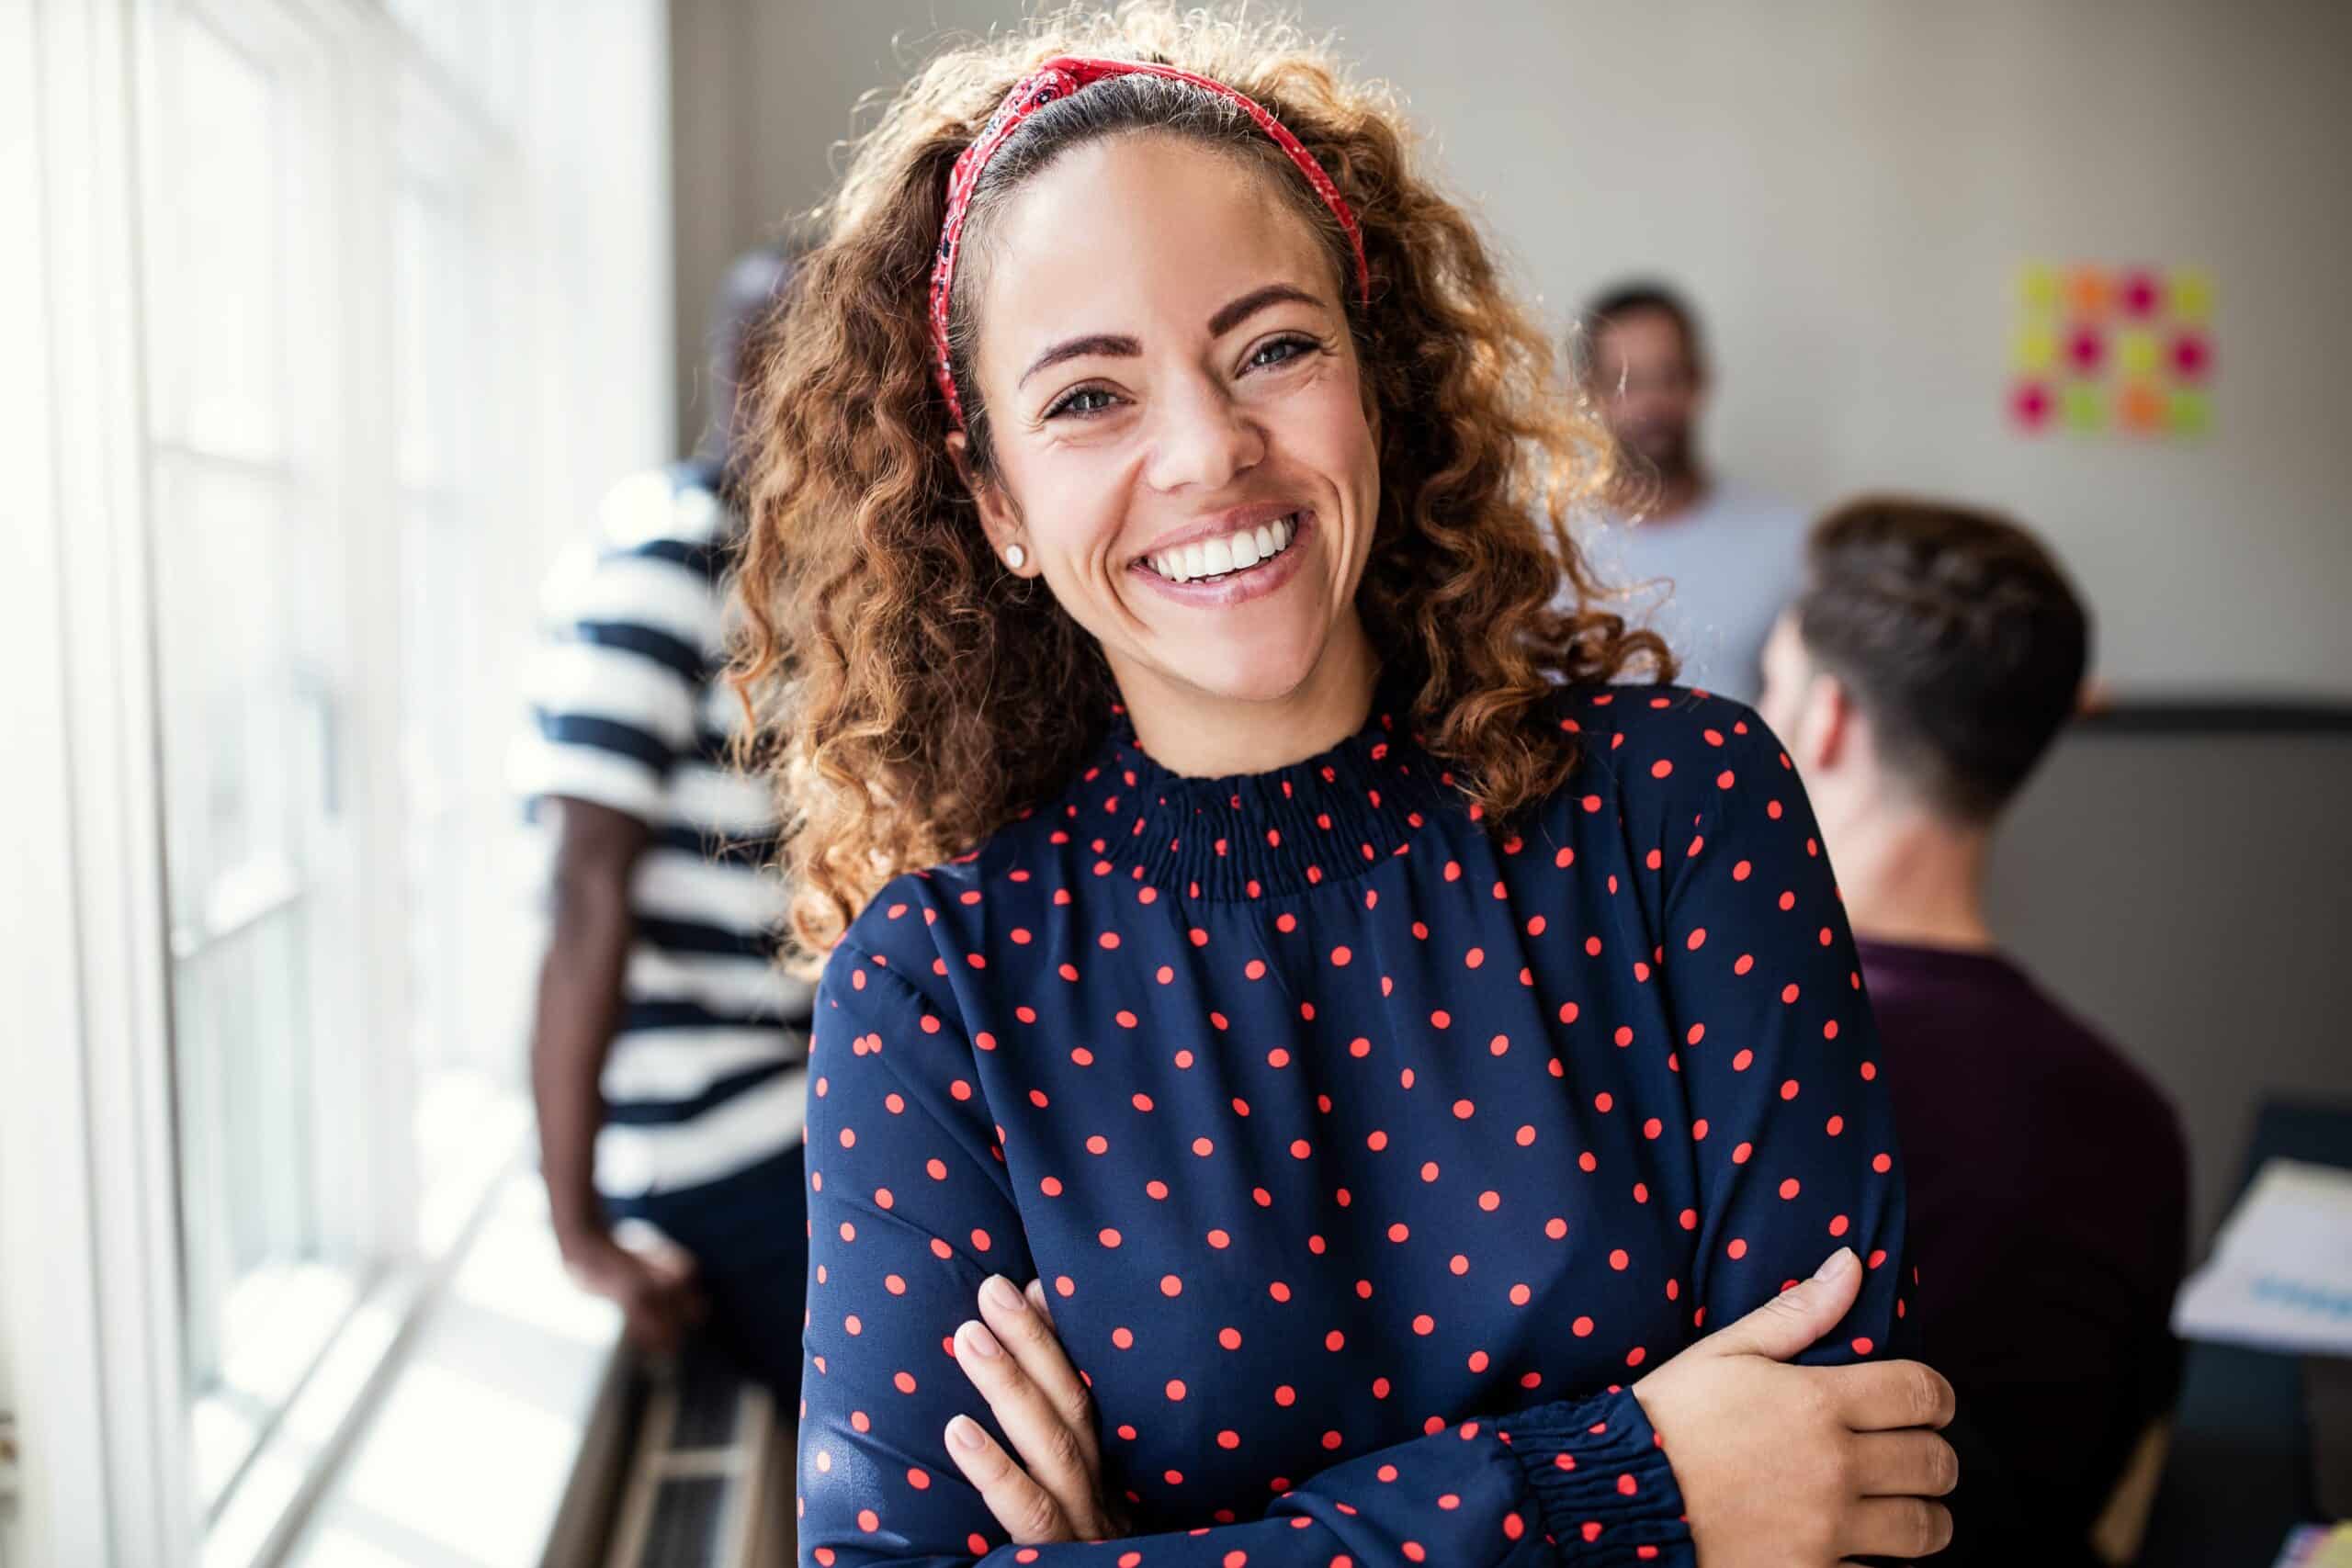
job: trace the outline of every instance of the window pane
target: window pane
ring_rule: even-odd
[[[436,391],[447,397],[447,303],[435,296],[449,284],[443,225],[427,192],[414,185],[403,185],[394,209],[392,264],[398,406],[396,463],[399,483],[408,489],[431,489],[447,485],[451,477],[450,407],[436,405]]]
[[[320,84],[295,53],[272,65],[187,13],[165,11],[156,109],[160,163],[152,190],[159,442],[151,451],[152,536],[165,869],[171,923],[171,1040],[196,1482],[204,1505],[215,1508],[348,1309],[365,1260],[352,1255],[350,1205],[365,1143],[322,1119],[334,1074],[366,1041],[319,1038],[322,1019],[348,1020],[350,832],[334,784],[343,630],[335,604],[344,543],[320,497],[322,474],[289,449],[289,429],[314,418],[337,348],[305,323],[334,320],[326,254],[292,205],[325,129],[313,121]]]
[[[293,498],[283,482],[180,457],[157,464],[157,603],[167,882],[172,915],[172,1038],[187,1305],[187,1335],[199,1496],[210,1506],[336,1325],[353,1262],[326,1247],[320,1202],[337,1152],[318,1125],[316,1010],[321,1000],[320,893],[311,871],[336,827],[329,804],[328,700],[303,645],[300,610],[291,590],[301,579]]]
[[[191,444],[217,452],[260,457],[277,456],[283,444],[281,325],[277,306],[282,287],[278,104],[268,73],[200,24],[186,20],[179,25],[173,121],[161,143],[173,167],[160,187],[169,203],[164,340],[179,347],[166,361],[166,425]]]
[[[496,335],[489,331],[487,202],[461,131],[429,111],[413,122],[394,219],[400,522],[401,657],[400,701],[413,1058],[418,1070],[415,1109],[419,1246],[430,1254],[454,1235],[489,1178],[514,1152],[528,1122],[521,1094],[522,1004],[531,971],[522,903],[502,876],[502,852],[518,831],[501,768],[516,700],[499,655],[511,622],[529,615],[529,598],[498,592],[501,475],[492,442]]]
[[[180,1181],[189,1303],[189,1369],[194,1394],[197,1479],[202,1502],[213,1506],[275,1413],[292,1393],[352,1298],[348,1274],[322,1258],[316,1168],[313,1065],[306,978],[311,911],[300,897],[291,897],[175,965],[173,993],[175,1080],[179,1097]]]
[[[432,62],[435,69],[447,76],[451,86],[476,102],[481,101],[489,85],[487,72],[490,39],[494,12],[514,6],[487,6],[466,4],[461,0],[388,0],[387,8]]]
[[[322,762],[312,743],[319,699],[309,690],[287,599],[293,543],[283,483],[184,459],[158,465],[156,546],[167,853],[176,944],[201,943],[207,931],[237,921],[252,881],[272,866],[283,876],[300,863],[297,789],[318,793]]]
[[[406,512],[401,541],[404,595],[403,773],[408,788],[407,868],[409,872],[415,1046],[419,1066],[428,1071],[473,1062],[472,1035],[488,1023],[471,1004],[470,940],[484,913],[474,897],[475,845],[469,776],[469,686],[465,675],[479,615],[469,534],[435,509],[414,505]]]

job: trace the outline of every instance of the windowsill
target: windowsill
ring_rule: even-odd
[[[558,1560],[557,1538],[594,1527],[569,1499],[600,1446],[616,1440],[619,1316],[610,1304],[581,1293],[563,1272],[548,1223],[543,1190],[530,1169],[516,1167],[490,1191],[481,1216],[431,1300],[420,1300],[423,1282],[413,1277],[388,1284],[392,1299],[371,1297],[353,1318],[354,1356],[379,1381],[368,1411],[314,1495],[278,1563],[306,1565],[360,1563],[457,1568],[531,1568]],[[265,1539],[233,1539],[226,1514],[207,1543],[206,1568],[247,1568],[267,1546]],[[299,1506],[300,1475],[321,1458],[317,1448],[286,1456],[293,1484],[278,1483],[276,1516]],[[269,1472],[257,1471],[240,1489],[266,1508]],[[300,1403],[284,1423],[289,1438],[304,1438]],[[332,1383],[340,1343],[313,1383]]]
[[[190,1424],[198,1496],[208,1511],[219,1506],[243,1479],[248,1463],[263,1452],[282,1408],[287,1407],[333,1349],[360,1300],[358,1282],[348,1270],[320,1263],[267,1264],[252,1270],[232,1288],[221,1312],[224,1341],[237,1347],[209,1390],[194,1400]]]

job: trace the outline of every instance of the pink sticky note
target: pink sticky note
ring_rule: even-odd
[[[2011,417],[2019,427],[2030,433],[2038,433],[2046,427],[2052,411],[2052,400],[2046,387],[2037,380],[2020,383],[2014,390],[2010,401]]]
[[[2209,342],[2201,333],[2191,331],[2179,333],[2173,342],[2172,357],[2175,369],[2181,378],[2191,380],[2202,379],[2211,369],[2211,351]]]
[[[2079,371],[2086,374],[2097,371],[2103,360],[2105,344],[2102,335],[2095,327],[2082,326],[2069,333],[2066,343],[2066,353],[2069,362]]]

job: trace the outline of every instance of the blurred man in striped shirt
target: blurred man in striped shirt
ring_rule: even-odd
[[[621,1306],[631,1340],[649,1352],[669,1351],[706,1317],[721,1342],[791,1404],[797,1387],[807,1249],[802,1156],[809,987],[786,978],[775,962],[786,891],[771,870],[777,825],[767,783],[731,772],[726,753],[742,716],[724,680],[729,570],[740,533],[725,491],[739,358],[785,279],[783,259],[763,252],[736,263],[718,311],[713,429],[697,458],[622,481],[605,501],[596,536],[561,566],[548,589],[548,635],[533,685],[534,726],[520,750],[519,786],[553,838],[551,929],[539,982],[531,1057],[544,1170],[558,1241],[574,1278]]]

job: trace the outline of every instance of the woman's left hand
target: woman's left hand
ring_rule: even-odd
[[[1041,1282],[1032,1281],[1026,1292],[1001,1276],[991,1276],[978,1292],[980,1319],[961,1325],[952,1341],[957,1363],[984,1399],[1018,1454],[1010,1455],[970,1416],[959,1415],[946,1427],[947,1451],[1016,1545],[1117,1539],[1126,1534],[1126,1524],[1102,1493],[1101,1455],[1091,1393],[1057,1340]]]

